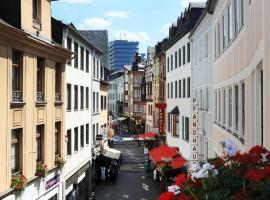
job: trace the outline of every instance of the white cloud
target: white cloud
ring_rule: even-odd
[[[107,16],[109,16],[115,18],[128,18],[129,14],[128,12],[124,11],[109,11],[104,14]]]
[[[111,21],[103,19],[104,18],[92,17],[94,18],[89,18],[84,20],[83,24],[79,25],[79,28],[82,29],[105,29],[111,25]]]
[[[190,2],[204,2],[207,0],[180,0],[180,4],[181,3],[183,7],[188,7]]]
[[[133,41],[137,41],[142,42],[149,41],[150,39],[150,38],[146,32],[132,32],[125,30],[115,30],[113,33],[113,39],[117,40],[118,39]]]
[[[72,3],[85,4],[91,3],[93,0],[61,0],[64,2],[68,3]]]
[[[168,34],[169,33],[169,29],[172,24],[173,23],[169,23],[165,24],[161,29],[160,32],[165,33],[163,34]]]

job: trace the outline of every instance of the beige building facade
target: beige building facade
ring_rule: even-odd
[[[214,102],[213,115],[214,119],[213,132],[214,151],[219,154],[223,151],[220,142],[230,138],[237,146],[239,150],[246,150],[255,145],[262,145],[270,149],[270,136],[268,132],[270,124],[267,115],[270,111],[270,107],[268,103],[270,99],[270,93],[268,89],[270,78],[270,71],[269,67],[270,63],[270,15],[268,10],[270,6],[270,1],[266,0],[255,1],[237,0],[228,0],[224,1],[218,1],[213,14],[212,25],[214,32],[213,38],[214,50],[213,76]]]
[[[99,134],[103,135],[103,138],[105,138],[107,137],[109,128],[108,123],[108,89],[109,85],[107,81],[101,80],[100,83],[100,106],[101,104],[99,117],[100,119],[99,123],[100,127],[100,132]]]
[[[1,162],[0,169],[0,198],[6,197],[10,199],[35,199],[40,198],[49,199],[52,196],[62,197],[57,194],[61,183],[61,176],[55,166],[55,156],[64,156],[65,146],[64,122],[65,116],[64,105],[65,93],[65,64],[67,59],[71,57],[71,52],[66,50],[59,45],[52,45],[51,40],[51,1],[33,1],[27,0],[20,3],[21,7],[14,8],[14,12],[22,13],[14,19],[2,12],[0,17],[5,16],[4,20],[0,20],[0,67],[1,71],[0,76],[1,80],[0,93],[0,108],[1,112],[0,121],[0,130],[1,134],[0,149],[0,158]],[[22,196],[18,197],[16,192],[10,189],[11,177],[19,173],[25,175],[28,181],[26,189]],[[36,166],[40,162],[47,164],[49,172],[43,183],[44,189],[41,183],[37,188],[33,187],[40,181],[39,177],[35,176]],[[45,186],[55,177],[60,180],[50,187]],[[55,193],[50,193],[50,197],[45,196],[54,189]],[[33,6],[33,2],[38,3]]]

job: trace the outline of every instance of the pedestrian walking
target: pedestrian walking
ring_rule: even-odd
[[[105,172],[106,174],[105,170],[106,172],[106,168],[103,166],[100,167],[101,175],[101,183],[104,184],[106,179]]]

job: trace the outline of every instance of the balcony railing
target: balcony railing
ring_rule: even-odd
[[[12,102],[22,102],[23,100],[22,91],[12,91]]]
[[[45,101],[45,97],[44,92],[37,92],[36,95],[36,101],[39,102],[44,102]]]
[[[55,100],[56,102],[60,102],[61,100],[61,93],[55,93]]]

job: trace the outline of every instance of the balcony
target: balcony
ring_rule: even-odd
[[[37,102],[41,102],[41,103],[45,101],[45,96],[44,92],[37,92],[36,95],[36,100]]]
[[[12,102],[16,102],[15,103],[19,102],[23,102],[23,96],[22,91],[12,91]]]
[[[61,102],[61,93],[55,93],[55,102]]]

